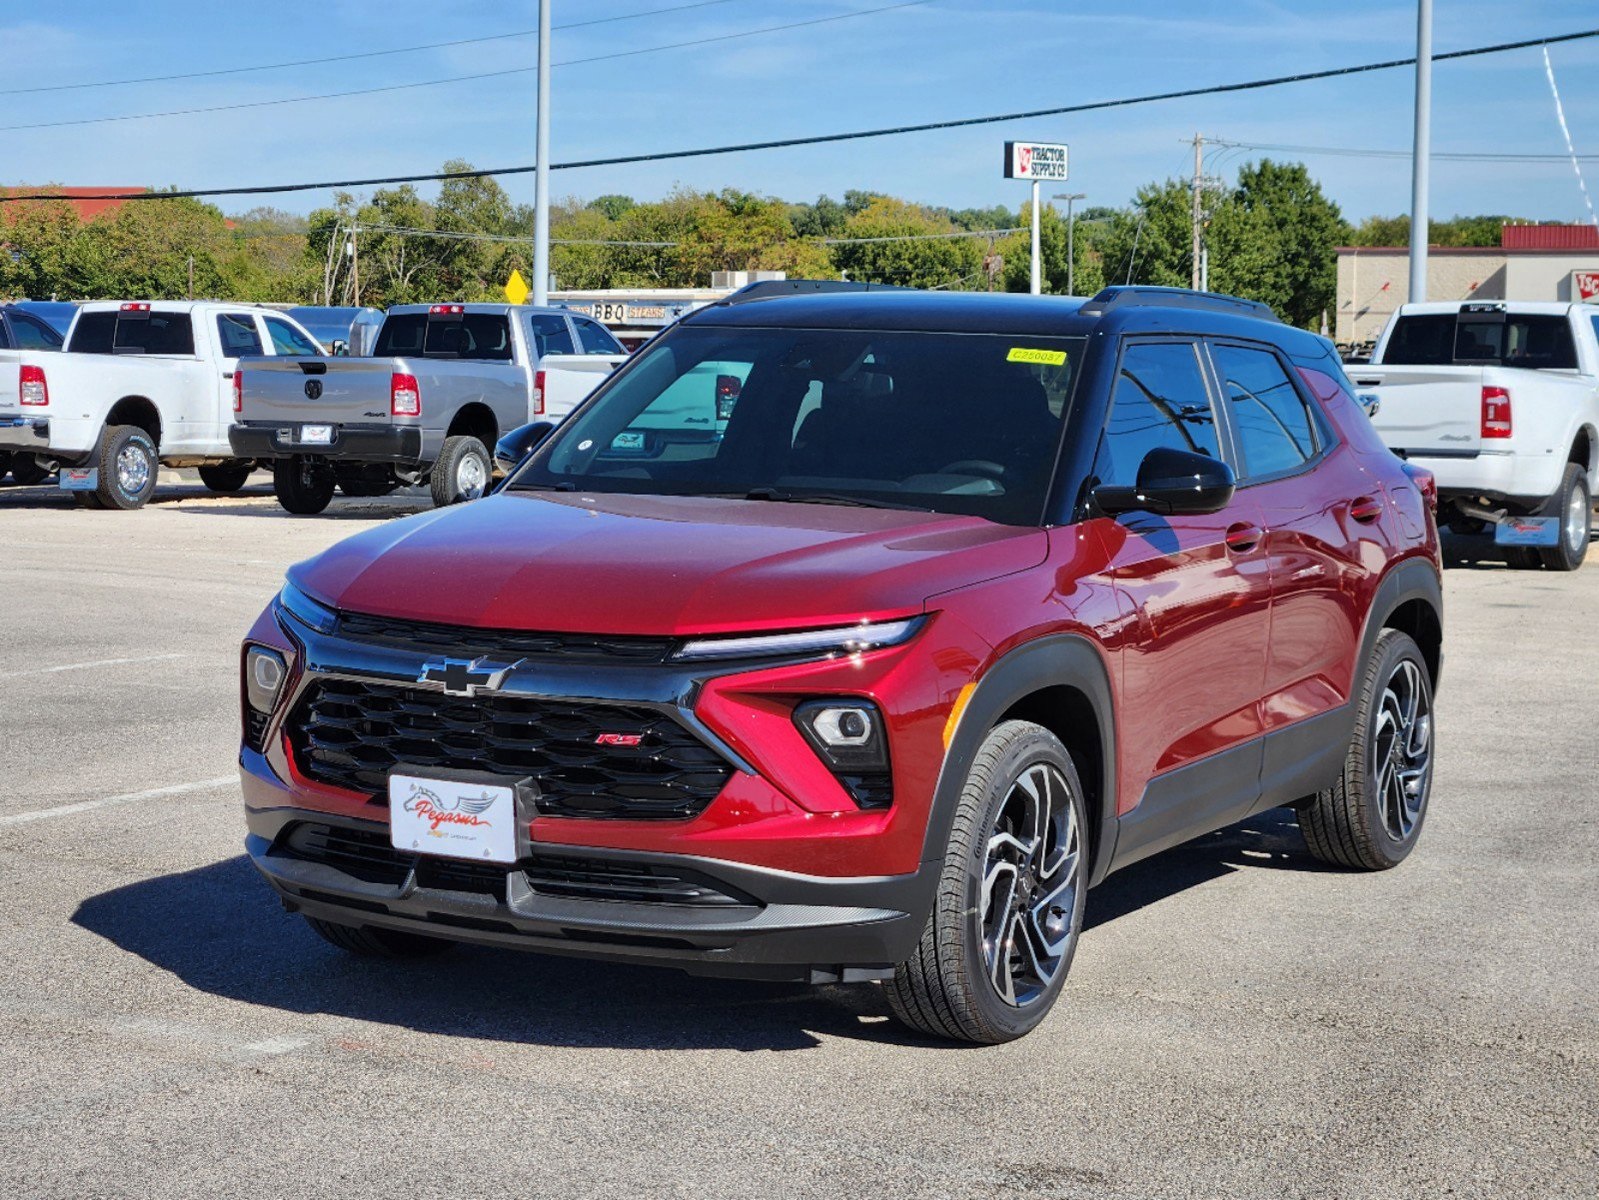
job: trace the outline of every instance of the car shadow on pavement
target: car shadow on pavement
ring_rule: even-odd
[[[388,1024],[427,1033],[528,1044],[631,1049],[797,1050],[816,1047],[824,1036],[867,1040],[883,1044],[935,1045],[893,1022],[881,987],[818,987],[693,977],[676,970],[463,945],[435,958],[396,963],[354,958],[324,943],[301,920],[285,913],[243,855],[193,870],[146,879],[83,900],[71,921],[201,991],[224,998],[294,1013],[331,1015]],[[1289,810],[1275,810],[1115,874],[1089,896],[1085,926],[1091,929],[1190,888],[1251,865],[1312,869]]]

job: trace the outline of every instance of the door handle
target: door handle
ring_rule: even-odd
[[[1378,520],[1383,511],[1381,502],[1373,496],[1363,496],[1348,502],[1348,511],[1352,520],[1364,524],[1370,524]]]
[[[1254,549],[1262,538],[1263,532],[1258,526],[1241,522],[1229,526],[1225,534],[1225,542],[1229,551],[1241,554]]]

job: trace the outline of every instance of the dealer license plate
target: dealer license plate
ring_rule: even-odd
[[[434,856],[512,864],[518,859],[517,817],[514,787],[442,780],[396,773],[389,776],[389,793],[391,842],[395,848]]]
[[[79,492],[95,491],[98,486],[98,468],[82,468],[62,467],[58,475],[58,486],[60,490]]]
[[[298,441],[302,444],[313,445],[330,445],[333,439],[333,426],[323,424],[309,425],[300,426]]]

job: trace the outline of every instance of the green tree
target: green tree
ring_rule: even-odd
[[[1336,204],[1327,197],[1302,163],[1285,164],[1266,159],[1241,169],[1237,186],[1213,222],[1232,225],[1226,249],[1240,255],[1237,262],[1218,261],[1221,246],[1211,245],[1211,283],[1252,281],[1250,298],[1264,300],[1287,321],[1305,327],[1315,327],[1324,311],[1333,308],[1336,289],[1336,247],[1348,241],[1351,231]],[[1240,214],[1222,214],[1229,208],[1240,210]]]
[[[920,287],[974,287],[981,273],[985,246],[977,238],[942,236],[961,232],[946,218],[941,218],[924,207],[901,200],[878,196],[848,219],[844,235],[857,239],[885,239],[834,245],[833,260],[851,279]]]

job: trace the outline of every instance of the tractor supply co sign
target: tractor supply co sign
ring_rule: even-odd
[[[1064,144],[1005,142],[1005,177],[1026,180],[1044,180],[1062,182],[1068,180],[1068,146]]]
[[[1571,297],[1574,301],[1599,303],[1599,270],[1574,270],[1571,277]]]

